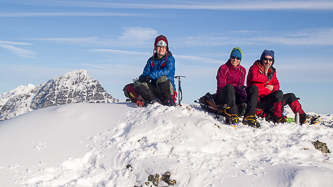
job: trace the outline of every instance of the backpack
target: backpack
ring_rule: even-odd
[[[130,100],[132,102],[136,103],[137,101],[138,95],[139,95],[134,88],[133,83],[132,83],[125,85],[125,87],[123,89],[125,97],[129,98],[127,100],[127,101]]]
[[[202,109],[208,112],[218,114],[225,116],[231,116],[225,111],[230,108],[226,105],[228,104],[222,104],[220,105],[216,104],[216,94],[210,94],[208,91],[205,95],[200,98],[198,103],[199,103]],[[244,115],[247,108],[246,102],[238,105],[238,110],[239,116],[244,116]]]
[[[199,99],[199,103],[202,109],[208,112],[214,113],[218,113],[218,106],[216,105],[215,98],[215,94],[210,94],[208,91],[206,94]]]

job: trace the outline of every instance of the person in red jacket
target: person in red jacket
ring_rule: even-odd
[[[275,123],[282,123],[286,122],[286,118],[283,115],[284,106],[288,104],[294,113],[299,113],[300,117],[300,123],[304,124],[306,120],[306,114],[303,110],[299,102],[297,97],[292,93],[285,94],[280,90],[280,86],[276,74],[276,70],[273,66],[275,61],[274,56],[274,50],[264,50],[261,55],[260,60],[255,61],[253,65],[250,67],[249,72],[247,78],[247,86],[252,86],[254,85],[258,87],[259,100],[256,106],[264,111],[263,112],[268,116],[272,116],[265,119],[271,120]],[[270,112],[272,108],[274,112]]]
[[[226,108],[224,114],[226,118],[227,123],[233,124],[237,124],[239,121],[239,117],[243,108],[237,106],[244,106],[244,103],[246,103],[246,110],[244,115],[243,124],[247,124],[253,127],[260,127],[260,125],[257,121],[255,115],[255,111],[258,99],[258,90],[256,86],[249,87],[247,88],[244,86],[246,73],[246,69],[242,66],[240,64],[242,57],[242,50],[238,47],[232,49],[230,57],[226,63],[220,66],[217,73],[216,80],[217,78],[217,83],[216,100],[217,104],[224,106],[223,108]]]

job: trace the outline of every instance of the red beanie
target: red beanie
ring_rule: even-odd
[[[156,47],[157,43],[162,40],[163,41],[165,42],[168,47],[168,41],[166,37],[162,35],[158,36],[157,36],[154,43],[154,47]]]

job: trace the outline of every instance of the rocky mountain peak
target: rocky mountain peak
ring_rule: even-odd
[[[8,119],[41,108],[73,103],[109,103],[118,102],[119,100],[114,98],[101,86],[97,80],[92,78],[86,70],[75,70],[77,71],[70,72],[58,77],[53,78],[48,81],[36,86],[30,84],[27,86],[21,86],[11,91],[0,96],[0,121]]]

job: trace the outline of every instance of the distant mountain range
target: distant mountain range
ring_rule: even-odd
[[[9,92],[0,95],[0,121],[6,120],[37,109],[42,108],[73,103],[110,103],[119,102],[119,100],[114,98],[108,93],[105,90],[96,79],[91,78],[91,77],[86,70],[80,70],[67,73],[61,76],[53,78],[48,81],[37,86],[30,84],[27,86],[21,86]]]

